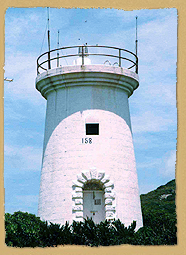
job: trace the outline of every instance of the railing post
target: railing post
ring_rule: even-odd
[[[138,57],[136,55],[136,72],[138,75]]]
[[[37,76],[39,73],[39,67],[38,58],[37,61]]]
[[[121,67],[121,49],[119,49],[119,67]]]
[[[84,46],[82,46],[82,65],[84,65]]]
[[[57,67],[59,67],[59,51],[57,51]]]
[[[50,50],[48,53],[48,69],[51,69],[50,60]]]
[[[59,51],[58,49],[57,52],[57,67],[59,67]],[[57,48],[59,49],[59,29],[58,32],[58,39]]]
[[[48,69],[51,69],[50,60],[50,32],[48,28]],[[49,22],[49,17],[48,20]]]

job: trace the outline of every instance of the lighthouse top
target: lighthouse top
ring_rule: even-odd
[[[47,94],[51,89],[51,80],[52,82],[52,87],[59,82],[59,78],[61,81],[61,75],[66,78],[68,78],[68,83],[72,81],[72,76],[73,74],[73,85],[79,85],[80,80],[84,79],[84,85],[91,85],[91,80],[99,76],[97,82],[104,78],[105,80],[112,79],[112,86],[123,88],[127,91],[129,97],[133,92],[139,86],[138,69],[138,57],[132,52],[125,49],[117,48],[118,47],[105,46],[91,45],[93,46],[83,45],[80,46],[74,46],[64,47],[52,50],[44,53],[38,57],[37,62],[37,70],[36,87],[41,93],[43,97],[47,98]],[[77,84],[74,83],[74,78],[79,83]],[[59,86],[67,85],[67,81],[65,84]]]

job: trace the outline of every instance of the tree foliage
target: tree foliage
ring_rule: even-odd
[[[120,220],[116,220],[111,223],[110,221],[106,220],[96,225],[91,218],[84,219],[84,222],[77,222],[73,221],[72,225],[69,225],[66,221],[66,224],[61,226],[58,224],[48,223],[40,220],[40,218],[35,216],[35,215],[18,211],[13,214],[5,213],[5,223],[6,237],[5,241],[7,246],[22,247],[53,247],[58,245],[71,244],[81,245],[96,246],[105,246],[121,244],[130,242],[130,239],[134,237],[136,225],[134,221],[128,228],[123,225]]]
[[[5,241],[7,246],[22,247],[53,247],[58,245],[73,244],[77,245],[100,246],[118,245],[122,244],[143,245],[173,245],[177,243],[177,239],[176,234],[177,230],[176,223],[175,198],[175,182],[174,180],[145,195],[141,195],[141,199],[143,219],[143,224],[144,226],[135,232],[136,224],[135,220],[129,227],[125,227],[123,223],[118,219],[111,222],[111,221],[106,220],[96,225],[93,220],[88,218],[81,222],[74,221],[70,226],[68,222],[64,225],[50,223],[40,220],[40,218],[32,214],[26,213],[19,211],[13,214],[5,213],[5,223],[6,237]]]

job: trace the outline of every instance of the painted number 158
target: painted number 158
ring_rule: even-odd
[[[83,143],[88,144],[88,143],[91,144],[92,142],[92,138],[82,138],[82,143],[85,144]]]

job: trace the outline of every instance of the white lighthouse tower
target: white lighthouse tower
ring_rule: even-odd
[[[41,219],[63,224],[67,221],[71,224],[73,220],[83,222],[83,218],[90,217],[97,223],[106,219],[120,219],[127,227],[135,220],[139,229],[142,225],[142,217],[134,152],[131,127],[128,99],[139,85],[138,74],[138,59],[134,53],[120,48],[103,46],[71,46],[45,53],[38,58],[38,74],[36,80],[36,88],[47,101],[46,119],[44,141],[38,215]],[[72,58],[72,64],[59,66],[65,57]],[[64,55],[60,55],[61,49],[69,52]],[[129,63],[128,68],[124,67],[124,63]],[[129,58],[123,55],[128,53]],[[94,64],[89,61],[93,58]],[[100,63],[101,56],[104,60]],[[51,55],[57,53],[57,57]]]

